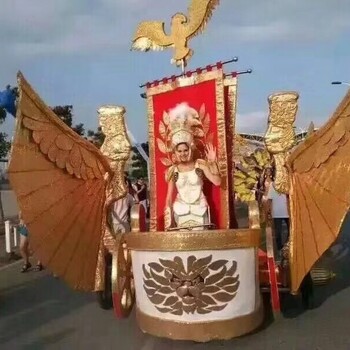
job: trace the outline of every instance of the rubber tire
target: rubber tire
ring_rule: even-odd
[[[105,287],[104,291],[100,291],[96,292],[97,301],[100,307],[105,310],[109,310],[113,308],[112,289],[111,277],[112,269],[112,258],[111,254],[107,254],[105,258],[106,259],[105,280]]]
[[[312,309],[314,308],[314,289],[313,282],[310,273],[305,276],[305,277],[301,285],[300,289],[302,305],[305,310]]]

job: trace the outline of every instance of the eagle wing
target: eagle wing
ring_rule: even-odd
[[[205,28],[207,24],[211,17],[214,10],[219,4],[219,0],[192,0],[192,1],[188,9],[188,25],[187,23],[188,29],[188,38],[191,38],[201,33]]]
[[[160,21],[145,21],[140,23],[134,36],[132,43],[132,50],[146,51],[153,50],[158,51],[168,47],[173,46],[173,41],[171,37],[166,34],[164,29],[165,23]]]
[[[64,279],[72,288],[90,291],[94,289],[95,275],[98,253],[102,232],[102,223],[105,219],[104,206],[108,174],[112,172],[108,162],[96,147],[79,136],[63,123],[32,89],[23,76],[19,72],[18,81],[20,96],[17,112],[16,127],[8,171],[11,184],[16,194],[23,219],[30,233],[30,244],[36,256],[53,272]]]
[[[315,263],[336,239],[340,231],[342,223],[350,207],[350,188],[349,184],[350,170],[350,90],[336,110],[332,118],[321,128],[315,132],[296,148],[289,158],[287,163],[291,176],[291,189],[290,193],[291,215],[290,258],[292,292],[296,292],[305,276]]]

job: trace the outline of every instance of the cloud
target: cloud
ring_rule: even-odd
[[[48,1],[36,0],[2,0],[0,7],[0,44],[8,53],[16,55],[69,54],[93,53],[103,50],[116,50],[120,48],[126,49],[130,46],[133,33],[138,23],[142,20],[156,18],[170,19],[171,14],[176,7],[176,3],[168,9],[167,3],[156,0],[143,1],[139,0],[129,0],[120,2],[113,0],[93,0],[89,1],[81,0],[52,0]]]
[[[169,24],[170,16],[177,11],[185,11],[190,0],[179,0],[174,2],[155,0],[129,0],[125,1],[107,0],[46,0],[2,0],[0,7],[0,45],[6,48],[9,53],[16,55],[29,54],[33,55],[91,53],[103,50],[112,50],[127,49],[138,22],[149,19],[160,19]],[[223,41],[228,42],[232,41],[247,43],[266,43],[288,41],[300,42],[331,39],[350,27],[350,2],[346,0],[329,1],[309,0],[304,2],[291,0],[252,0],[248,2],[244,0],[222,0],[213,17],[208,29],[208,42],[212,37],[212,45],[218,45]]]
[[[277,0],[252,1],[236,0],[230,5],[231,11],[224,11],[219,20],[214,18],[217,23],[210,36],[229,42],[231,39],[236,42],[259,43],[276,43],[287,42],[290,44],[318,41],[323,41],[332,39],[350,28],[350,2],[346,0],[329,1],[309,0],[304,2],[292,0]],[[226,4],[222,2],[222,8]]]
[[[267,112],[263,111],[254,111],[256,112],[241,113],[243,114],[238,113],[237,115],[236,122],[236,128],[237,132],[242,133],[262,134],[266,131],[267,121],[267,116],[268,118]]]
[[[239,133],[255,134],[263,136],[267,129],[268,117],[268,105],[266,111],[256,111],[244,113],[238,113],[236,119],[236,131]],[[309,118],[303,117],[302,113],[298,113],[296,119],[295,125],[295,129],[296,133],[306,132],[312,120]],[[327,121],[327,117],[324,121],[318,123],[314,121],[316,129],[320,127]]]

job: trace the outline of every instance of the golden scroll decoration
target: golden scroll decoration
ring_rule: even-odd
[[[266,149],[258,149],[247,155],[242,155],[238,158],[239,164],[237,164],[234,174],[234,185],[235,191],[237,198],[244,202],[248,202],[255,201],[258,184],[262,177],[266,168],[271,167],[271,157],[269,153]]]
[[[285,166],[285,161],[288,155],[288,151],[295,145],[295,137],[294,124],[298,107],[297,103],[299,96],[296,92],[281,92],[269,96],[268,100],[270,111],[268,121],[268,128],[265,135],[265,143],[267,149],[273,157],[275,168],[275,176],[274,187],[278,192],[287,194],[289,191],[289,180],[287,168]]]

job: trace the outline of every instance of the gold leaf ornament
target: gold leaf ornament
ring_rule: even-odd
[[[205,117],[205,104],[203,103],[200,108],[199,113],[200,118],[202,121]]]
[[[203,129],[206,135],[209,131],[210,127],[210,115],[207,113],[204,119],[203,124]]]
[[[172,161],[167,158],[161,158],[160,160],[161,162],[164,166],[169,167],[173,164]]]
[[[159,149],[161,153],[166,154],[167,154],[167,148],[164,142],[164,141],[159,138],[157,138],[157,143],[158,149]]]
[[[163,121],[166,127],[167,126],[168,126],[170,122],[170,118],[168,113],[165,111],[163,113]]]
[[[161,120],[159,123],[159,133],[164,140],[166,140],[167,134],[167,130],[165,125]]]

